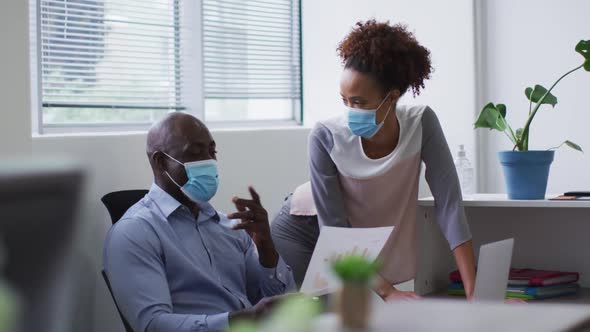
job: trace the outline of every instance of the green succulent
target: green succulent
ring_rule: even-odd
[[[377,261],[370,261],[363,256],[351,255],[342,258],[333,262],[332,267],[333,272],[344,282],[367,283],[372,279],[379,269],[380,265]]]

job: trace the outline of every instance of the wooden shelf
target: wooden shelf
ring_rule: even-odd
[[[509,200],[505,194],[476,194],[471,197],[473,198],[465,199],[463,203],[465,207],[500,207],[523,208],[590,208],[590,200],[555,201],[547,200]],[[434,197],[427,197],[419,199],[418,205],[422,207],[430,207],[434,206]],[[559,195],[555,194],[553,195],[547,195],[547,198],[555,197]]]

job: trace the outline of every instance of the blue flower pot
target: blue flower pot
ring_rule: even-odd
[[[503,167],[505,181],[509,199],[522,200],[541,200],[545,198],[550,166],[554,158],[554,151],[502,151],[498,153],[499,160]]]

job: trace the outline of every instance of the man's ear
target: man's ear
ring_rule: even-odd
[[[166,164],[165,155],[160,151],[156,151],[152,153],[151,157],[154,167],[157,171],[162,172],[166,170]]]

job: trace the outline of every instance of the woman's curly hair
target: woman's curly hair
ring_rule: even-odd
[[[415,97],[424,87],[424,81],[429,78],[433,69],[431,65],[430,51],[419,44],[412,33],[408,31],[406,26],[400,24],[390,25],[388,21],[380,24],[373,19],[365,22],[357,22],[354,28],[339,44],[337,51],[345,67],[370,75],[387,91],[396,88],[403,95],[410,87]]]

